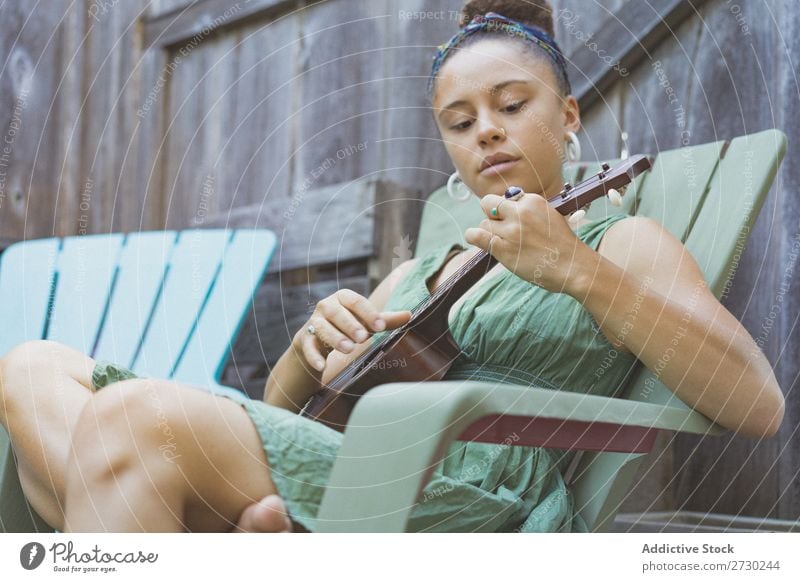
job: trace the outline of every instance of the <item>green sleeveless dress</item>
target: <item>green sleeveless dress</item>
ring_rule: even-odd
[[[592,316],[571,296],[549,292],[525,281],[507,270],[480,281],[450,320],[451,333],[463,352],[445,376],[446,380],[488,380],[614,397],[637,360],[633,355],[615,350],[602,334]],[[418,532],[586,532],[586,524],[575,512],[572,496],[562,477],[576,452],[514,445],[514,434],[499,444],[454,441],[410,514],[408,530]],[[342,434],[323,425],[231,390],[218,394],[238,401],[244,408],[259,431],[274,482],[293,519],[311,532],[316,530],[316,517],[325,487],[342,440]],[[410,309],[429,295],[426,281],[438,271],[456,245],[445,245],[423,256],[395,289],[384,310]],[[104,360],[97,364],[92,378],[97,389],[111,382],[135,376],[131,371]],[[624,214],[581,226],[575,234],[595,251],[605,231]],[[373,342],[387,333],[375,334]]]

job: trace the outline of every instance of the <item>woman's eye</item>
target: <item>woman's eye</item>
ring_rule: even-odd
[[[508,112],[512,112],[516,111],[520,109],[524,106],[525,102],[526,101],[521,101],[512,104],[504,109]]]
[[[470,126],[466,125],[465,127],[465,124],[469,124],[472,122],[468,120],[456,125],[452,126],[451,129],[456,130],[464,130],[468,128]]]

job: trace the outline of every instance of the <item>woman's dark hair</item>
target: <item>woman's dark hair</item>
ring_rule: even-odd
[[[551,37],[555,38],[553,12],[551,4],[546,0],[469,0],[462,9],[459,24],[462,29],[476,16],[494,12],[527,25],[537,27],[543,30]],[[499,31],[488,31],[473,35],[465,39],[458,47],[460,49],[489,38],[502,38],[518,44],[526,53],[547,62],[554,74],[563,97],[570,93],[569,88],[557,66],[547,55],[544,51],[524,40],[517,37],[510,37],[506,32]]]

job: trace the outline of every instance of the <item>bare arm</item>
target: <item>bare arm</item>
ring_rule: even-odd
[[[317,370],[311,364],[308,346],[304,344],[307,325],[305,325],[294,335],[292,343],[273,368],[265,387],[264,402],[298,413],[310,397],[321,388],[322,384],[326,383],[336,376],[351,362],[370,347],[371,337],[361,343],[354,342],[354,348],[347,354],[336,348],[328,354],[323,371]],[[393,270],[373,291],[368,300],[377,311],[382,311],[397,284],[404,278],[417,260],[413,259],[403,263]],[[387,329],[391,329],[397,323],[408,319],[386,313],[382,313],[388,324]]]

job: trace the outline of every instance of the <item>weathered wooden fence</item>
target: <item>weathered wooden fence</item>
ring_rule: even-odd
[[[421,201],[453,171],[423,97],[432,50],[454,32],[460,0],[432,3],[419,0],[329,0],[317,3],[298,0],[118,0],[50,1],[45,5],[14,0],[4,4],[0,24],[0,140],[0,242],[57,235],[222,225],[263,226],[276,229],[283,243],[258,295],[257,309],[239,339],[225,379],[258,395],[270,368],[317,300],[345,286],[366,294],[395,262],[411,255]],[[773,363],[787,398],[787,413],[781,435],[764,443],[738,438],[663,437],[662,454],[652,456],[622,511],[681,509],[793,519],[800,515],[800,447],[796,447],[800,407],[794,397],[800,356],[796,259],[800,250],[797,158],[800,114],[795,69],[800,53],[800,10],[792,0],[736,1],[555,0],[558,37],[572,64],[572,78],[583,109],[585,159],[615,158],[624,147],[633,152],[652,152],[779,127],[790,135],[789,150],[775,186],[745,249],[724,304],[747,325]]]

